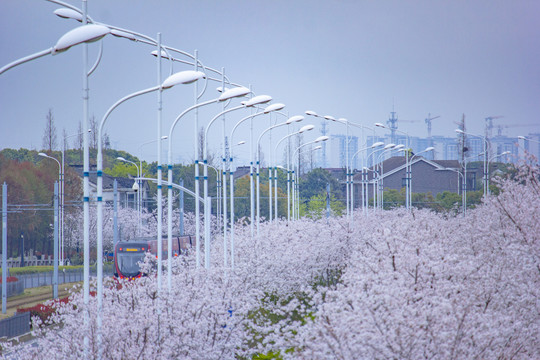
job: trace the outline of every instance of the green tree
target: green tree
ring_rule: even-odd
[[[326,190],[327,184],[330,184],[330,193],[337,199],[345,199],[345,187],[329,172],[321,168],[316,168],[311,171],[300,178],[299,186],[300,192],[300,197],[303,199],[310,199],[318,195],[322,195],[326,196]]]
[[[314,196],[308,200],[300,203],[300,217],[306,216],[313,219],[320,219],[326,216],[327,208],[327,194],[319,194]],[[345,209],[345,205],[335,197],[332,193],[330,196],[330,204],[331,216],[342,216]]]

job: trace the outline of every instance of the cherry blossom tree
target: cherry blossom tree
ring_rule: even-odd
[[[133,281],[123,281],[120,288],[111,282],[105,292],[101,352],[103,359],[153,358],[220,359],[246,358],[262,353],[293,359],[422,358],[540,358],[540,306],[540,190],[538,169],[524,166],[513,179],[498,179],[499,194],[488,198],[464,217],[450,214],[438,214],[425,209],[409,212],[403,209],[371,212],[368,216],[357,216],[353,225],[344,218],[315,220],[307,218],[292,222],[280,221],[261,224],[259,235],[251,236],[250,227],[238,223],[235,234],[235,269],[223,266],[223,242],[215,235],[212,244],[210,269],[196,268],[193,253],[175,259],[171,292],[163,288],[159,297],[152,264],[149,260],[143,265],[149,276]],[[36,343],[20,350],[25,357],[40,359],[82,357],[84,335],[90,338],[90,359],[98,356],[95,299],[86,308],[79,293],[74,291],[68,304],[60,306],[49,322],[63,326],[39,328],[35,319]],[[92,321],[86,326],[81,319],[86,311]]]

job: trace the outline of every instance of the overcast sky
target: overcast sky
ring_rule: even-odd
[[[275,0],[181,1],[88,0],[88,13],[96,21],[135,31],[154,38],[161,32],[163,43],[190,53],[196,50],[204,65],[224,71],[232,82],[252,87],[255,95],[267,94],[286,106],[283,112],[291,116],[310,110],[370,126],[377,122],[386,122],[393,108],[397,111],[399,129],[414,136],[427,137],[427,129],[424,120],[429,114],[441,117],[433,121],[433,135],[455,136],[456,123],[465,114],[468,132],[483,134],[486,116],[503,116],[493,123],[504,126],[502,134],[514,136],[540,132],[539,104],[540,90],[540,2],[536,0],[368,1]],[[65,128],[68,135],[75,134],[82,119],[82,46],[57,55],[44,57],[14,68],[0,76],[0,148],[20,148],[41,149],[46,114],[51,107],[59,136]],[[103,42],[103,59],[90,78],[90,114],[100,120],[110,106],[125,95],[157,84],[157,65],[150,46],[107,35]],[[54,45],[59,37],[80,24],[72,20],[61,19],[52,13],[59,6],[44,0],[1,0],[0,5],[0,66]],[[128,101],[112,113],[105,126],[114,147],[151,161],[157,158],[156,144],[140,145],[157,137],[157,96],[153,93]],[[168,134],[173,119],[194,102],[194,85],[185,85],[163,92],[163,134]],[[192,116],[181,120],[174,133],[174,160],[186,162],[193,160],[194,121]],[[209,130],[210,147],[217,150],[221,142],[221,124],[217,123]],[[221,110],[221,105],[209,105],[200,112],[201,127]],[[226,122],[227,134],[239,119],[249,114],[245,109],[228,114]],[[216,98],[219,84],[210,81],[201,101]],[[256,119],[255,130],[258,134],[276,119],[263,116]],[[250,139],[247,122],[236,132],[234,142]],[[313,139],[319,135],[320,121],[307,117],[302,125],[312,123],[318,126],[306,139]],[[97,57],[98,44],[89,45],[90,63]],[[345,133],[343,127],[332,123],[328,129],[335,134]],[[274,142],[286,134],[284,127],[273,134]],[[236,148],[235,153],[247,156],[248,146]],[[189,69],[186,65],[174,64],[174,72]],[[69,1],[73,6],[81,7],[81,1]],[[168,64],[164,62],[164,78],[169,71]]]

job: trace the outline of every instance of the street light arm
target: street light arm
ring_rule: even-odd
[[[179,115],[177,117],[171,126],[170,129],[168,137],[170,139],[172,139],[172,134],[175,127],[179,120],[185,115],[189,112],[199,107],[211,104],[219,101],[219,98],[214,98],[216,99],[209,100],[205,102],[199,103],[196,104],[190,107],[185,110]],[[171,165],[172,163],[172,141],[169,141],[168,148],[168,164]]]
[[[12,68],[22,64],[41,57],[48,55],[52,55],[54,52],[54,47],[50,47],[52,48],[46,49],[41,51],[27,56],[19,59],[8,64],[0,68],[0,75]]]

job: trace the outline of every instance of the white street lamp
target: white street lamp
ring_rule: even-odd
[[[490,162],[491,162],[495,159],[501,157],[502,157],[511,153],[510,151],[505,151],[505,152],[492,156],[494,157],[488,158],[487,166],[488,170],[488,184],[489,182],[490,171],[489,173]],[[488,190],[488,196],[490,193],[489,187],[488,185],[487,192]]]
[[[430,146],[431,147],[427,147],[426,149],[415,154],[411,157],[409,162],[410,164],[410,177],[409,181],[410,181],[409,189],[412,195],[412,167],[413,159],[422,153],[433,151],[435,150],[435,148]],[[412,202],[411,205],[412,207]],[[411,199],[412,201],[412,198]]]
[[[264,134],[278,127],[289,125],[294,122],[298,121],[298,118],[290,118],[285,122],[274,125],[267,128],[261,133],[258,139],[256,144],[257,154],[257,162],[256,160],[257,172],[256,174],[257,178],[256,188],[257,196],[257,235],[259,234],[260,212],[260,152],[260,142]],[[275,111],[280,110],[285,106],[282,104],[278,104],[282,106],[269,109],[265,109],[265,113],[269,113],[271,111]],[[306,129],[303,130],[306,131]],[[268,180],[271,181],[271,179]],[[270,186],[269,189],[270,192]]]
[[[297,189],[296,191],[298,198],[298,202],[296,203],[297,209],[295,209],[295,196],[293,196],[293,218],[299,219],[299,190],[300,168],[300,156],[299,156],[297,164],[292,165],[297,165],[296,185]],[[313,141],[307,142],[305,143],[300,145],[293,153],[292,159],[296,157],[296,152],[299,152],[301,148],[305,146],[321,142],[327,141],[329,138],[329,136],[323,135],[324,136],[320,136]],[[293,188],[294,190],[294,185]]]
[[[175,127],[182,117],[191,111],[200,107],[215,103],[223,102],[234,98],[244,96],[250,93],[250,89],[243,87],[236,87],[223,92],[219,97],[200,103],[196,103],[179,114],[172,124],[169,131],[168,158],[168,180],[169,184],[172,184],[172,135]],[[196,232],[195,236],[196,250],[196,267],[200,266],[200,205],[197,200],[195,203],[195,212]],[[198,130],[195,125],[194,141],[195,161],[194,160],[195,180],[195,192],[197,199],[199,196],[199,158],[197,142],[198,134]],[[169,196],[169,214],[172,214],[172,191]],[[206,222],[210,220],[205,217],[205,231],[209,235],[209,226]],[[172,230],[169,229],[168,233],[172,234]],[[173,222],[169,221],[169,225]],[[170,239],[172,235],[169,236]]]
[[[234,268],[234,225],[235,221],[234,206],[234,182],[233,163],[234,151],[232,146],[230,152],[229,177],[230,175],[230,202],[231,214],[230,218],[231,252],[231,267]],[[235,124],[231,131],[229,139],[232,143],[234,134],[239,125],[248,119],[251,120],[257,116],[266,114],[277,107],[274,105],[269,105],[261,112],[254,113],[243,118]],[[265,94],[260,96],[252,98],[243,105],[247,106],[256,106],[256,105],[268,102]],[[250,211],[252,235],[253,237],[253,225],[254,213],[253,196],[250,196],[250,205],[251,213]],[[237,145],[245,144],[245,141],[240,141]],[[253,164],[252,158],[250,163]],[[253,155],[251,152],[251,158]],[[268,96],[268,98],[272,98]]]
[[[141,234],[140,212],[141,211],[140,200],[139,194],[142,187],[140,183],[140,179],[142,176],[141,172],[142,170],[136,163],[128,160],[122,157],[117,157],[116,159],[123,162],[129,163],[135,166],[137,171],[137,179],[134,183],[133,188],[137,195],[136,199],[137,220],[138,226],[137,232],[140,237]]]
[[[132,98],[148,93],[168,89],[179,84],[189,84],[205,76],[203,72],[189,71],[184,71],[170,76],[158,86],[151,87],[128,95],[119,100],[109,108],[103,117],[98,128],[97,177],[97,270],[97,282],[98,310],[98,324],[100,321],[103,292],[103,238],[103,186],[102,169],[103,165],[102,152],[102,133],[104,125],[109,116],[114,109],[124,102]],[[162,242],[159,223],[158,225],[158,264],[161,264],[162,258]],[[158,266],[158,293],[161,288],[161,266]],[[160,175],[158,170],[158,202],[160,198]],[[161,219],[158,213],[158,222]]]
[[[366,189],[368,184],[364,184],[364,171],[365,167],[362,167],[361,187],[362,195],[362,208],[365,214],[367,210],[366,199],[367,196],[366,191],[364,188],[364,185],[366,185]],[[384,143],[382,142],[377,142],[369,146],[359,150],[354,154],[353,155],[351,159],[351,168],[352,170],[352,165],[354,162],[354,158],[360,153],[369,149],[373,149],[384,145]],[[352,187],[351,198],[351,203],[352,201],[351,207],[354,211],[354,186]],[[351,220],[353,220],[353,212],[351,212]],[[353,184],[354,182],[354,176],[353,178]]]
[[[98,41],[106,35],[110,33],[111,30],[107,27],[100,25],[83,25],[68,32],[61,37],[53,47],[41,51],[19,59],[0,68],[0,75],[12,68],[35,59],[48,55],[54,55],[66,51],[70,48],[78,44]]]
[[[405,166],[406,174],[406,210],[410,210],[411,206],[411,202],[410,179],[410,165],[409,152],[411,151],[407,151],[405,154],[405,162],[406,168]],[[410,150],[410,140],[408,133],[397,129],[392,129],[398,132],[404,134],[406,137],[406,149]],[[385,125],[381,123],[375,123],[374,125],[377,127],[385,128],[390,130],[390,128]]]
[[[460,129],[455,129],[455,132],[459,134],[472,136],[475,137],[479,138],[483,140],[484,148],[484,160],[483,181],[483,189],[484,195],[485,197],[488,193],[489,189],[488,170],[487,165],[488,167],[488,141],[486,137],[479,135],[472,134],[464,131]]]
[[[309,131],[315,127],[312,125],[308,125],[308,127],[303,127],[298,131],[287,135],[278,141],[276,145],[274,150],[275,158],[277,158],[277,150],[280,143],[286,139],[290,139],[290,137],[303,133],[305,131]],[[287,220],[290,221],[290,176],[291,174],[289,170],[287,170]],[[289,125],[296,122],[300,122],[304,120],[304,117],[300,115],[296,115],[289,118],[287,122]],[[277,208],[277,172],[275,176],[276,183],[276,187],[275,185],[276,191],[276,220],[278,215]],[[287,146],[287,168],[289,168],[290,146]]]

